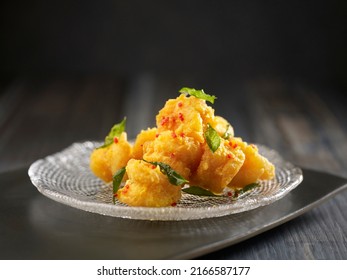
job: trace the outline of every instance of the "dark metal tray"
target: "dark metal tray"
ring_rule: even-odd
[[[207,254],[243,241],[284,223],[308,211],[347,188],[347,180],[337,176],[311,170],[303,169],[304,180],[296,189],[280,200],[272,204],[250,211],[218,218],[188,221],[154,221],[132,220],[104,216],[83,211],[55,202],[38,193],[35,187],[31,184],[27,174],[27,169],[20,169],[0,174],[0,186],[1,190],[0,199],[0,259],[189,259],[203,256]]]

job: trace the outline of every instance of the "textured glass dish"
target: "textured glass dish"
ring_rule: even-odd
[[[32,182],[42,194],[54,200],[82,210],[117,217],[145,220],[187,220],[217,217],[250,210],[262,206],[272,203],[283,197],[296,187],[303,179],[301,169],[282,159],[274,150],[258,145],[260,153],[267,157],[276,167],[276,175],[273,180],[260,182],[260,187],[255,188],[235,199],[227,195],[223,197],[205,197],[187,194],[182,191],[182,197],[179,203],[173,207],[152,208],[146,207],[130,207],[117,201],[114,205],[112,199],[112,184],[106,184],[92,174],[89,168],[89,160],[92,150],[101,144],[97,142],[85,142],[74,144],[60,152],[34,162],[30,167],[28,172]]]

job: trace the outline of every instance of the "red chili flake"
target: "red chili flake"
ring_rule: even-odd
[[[183,105],[183,103],[182,102],[178,102],[178,107],[180,107],[180,109]]]
[[[228,192],[227,194],[230,198],[232,196],[232,192]]]
[[[177,136],[175,132],[173,131],[171,134],[171,135],[173,138],[177,138]]]
[[[118,137],[114,137],[114,143],[116,143],[116,145],[119,141]]]
[[[158,133],[154,136],[157,138],[158,138],[160,134]]]
[[[232,146],[233,150],[234,149],[238,147],[238,144],[237,143],[233,143]]]
[[[229,159],[233,159],[235,157],[231,154],[227,154],[227,158]]]
[[[179,113],[178,115],[179,119],[183,122],[184,121],[184,117],[182,113]]]
[[[156,165],[151,165],[151,169],[155,169],[156,167]]]
[[[170,158],[174,158],[175,156],[175,154],[174,153],[170,153]]]
[[[175,202],[170,205],[173,207],[177,206],[177,203]]]
[[[169,117],[165,116],[163,116],[161,121],[161,125],[163,126],[167,124],[168,124],[169,120],[170,120]]]
[[[185,138],[185,135],[182,131],[179,135],[183,138],[184,136]]]
[[[119,195],[116,193],[112,195],[114,196],[112,197],[117,197]]]

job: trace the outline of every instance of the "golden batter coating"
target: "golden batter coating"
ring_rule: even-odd
[[[253,144],[248,144],[247,142],[243,142],[241,138],[233,138],[231,141],[232,145],[237,146],[242,150],[245,155],[245,160],[240,170],[229,184],[230,188],[231,187],[241,188],[247,185],[258,181],[259,180],[268,180],[273,178],[275,174],[275,168],[273,164],[269,162],[266,158],[259,154],[257,146]]]
[[[114,174],[117,170],[127,165],[127,163],[131,157],[132,152],[132,148],[131,144],[127,140],[127,135],[124,131],[120,137],[115,138],[113,143],[106,147],[102,147],[94,150],[91,155],[90,160],[90,167],[93,173],[104,181],[107,182],[111,182]]]
[[[212,123],[211,121],[211,126],[216,130],[220,137],[222,137],[228,139],[231,137],[234,137],[234,130],[230,123],[227,120],[220,116],[215,116],[213,119]]]
[[[203,135],[204,132],[208,123],[212,122],[214,115],[214,111],[211,107],[207,105],[205,100],[200,99],[193,96],[188,97],[182,93],[178,98],[168,100],[163,108],[161,109],[156,117],[156,121],[159,133],[169,130],[174,132],[178,135],[182,135],[196,139],[198,142],[202,143],[205,141]]]
[[[137,135],[133,148],[132,154],[132,158],[137,159],[142,159],[143,157],[143,147],[146,142],[149,142],[154,140],[155,139],[158,132],[157,133],[157,128],[148,128],[147,130],[143,130]]]
[[[240,148],[231,146],[229,141],[222,139],[221,143],[218,149],[213,153],[205,143],[203,155],[196,172],[190,180],[191,184],[204,188],[216,194],[221,193],[224,189],[231,181],[238,172],[242,166],[246,157]]]
[[[182,176],[185,178],[190,178],[191,173],[195,171],[198,165],[202,155],[201,143],[190,137],[182,136],[177,135],[174,131],[163,131],[162,133],[158,134],[154,141],[150,141],[145,143],[144,148],[144,153],[143,158],[148,161],[152,161],[162,162],[167,164]]]
[[[166,176],[162,173],[158,167],[144,161],[132,159],[127,164],[126,170],[129,179],[125,182],[125,186],[117,191],[117,196],[118,200],[128,205],[133,206],[156,207],[173,206],[178,202],[181,197],[181,187],[170,184]]]

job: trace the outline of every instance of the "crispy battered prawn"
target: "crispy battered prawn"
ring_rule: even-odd
[[[191,174],[197,167],[200,161],[202,154],[201,144],[193,138],[189,137],[176,135],[176,133],[172,131],[163,131],[162,133],[158,134],[155,140],[146,142],[144,145],[144,153],[143,158],[148,161],[157,161],[162,162],[167,164],[182,176],[185,178],[189,178]]]
[[[143,153],[144,145],[147,141],[148,142],[154,141],[158,133],[156,128],[148,128],[147,130],[143,130],[137,135],[133,148],[132,154],[132,158],[137,159],[142,159],[143,157]]]
[[[92,153],[90,157],[90,167],[93,173],[104,181],[107,182],[111,182],[114,174],[117,170],[125,166],[131,157],[132,150],[132,146],[127,140],[127,135],[124,131],[119,138],[115,138],[113,143],[107,147],[103,147],[95,149]]]
[[[158,207],[171,206],[175,205],[181,197],[181,186],[171,185],[166,176],[162,173],[158,167],[144,161],[132,159],[127,163],[126,171],[129,179],[125,182],[125,186],[117,191],[117,196],[118,200],[128,205],[133,206]]]
[[[229,184],[230,187],[241,188],[247,185],[258,181],[259,180],[269,180],[273,178],[275,174],[275,169],[274,165],[267,160],[264,156],[260,155],[257,146],[253,144],[248,144],[247,142],[243,142],[241,138],[233,138],[231,141],[232,145],[238,147],[242,150],[245,155],[245,159],[244,163],[239,171],[233,179]]]
[[[187,97],[185,94],[181,94],[178,98],[168,100],[163,108],[161,109],[156,117],[156,121],[158,129],[158,134],[168,130],[175,132],[176,135],[182,135],[194,138],[200,143],[204,142],[203,134],[208,123],[212,122],[214,115],[214,110],[209,106],[207,106],[206,101],[192,96]]]
[[[218,149],[213,153],[207,145],[208,144],[204,144],[204,151],[199,165],[196,172],[190,180],[190,185],[196,185],[203,188],[208,190],[216,194],[220,194],[224,189],[231,181],[234,177],[239,171],[243,164],[245,159],[245,155],[240,148],[235,148],[231,146],[229,141],[222,139],[221,143]]]

